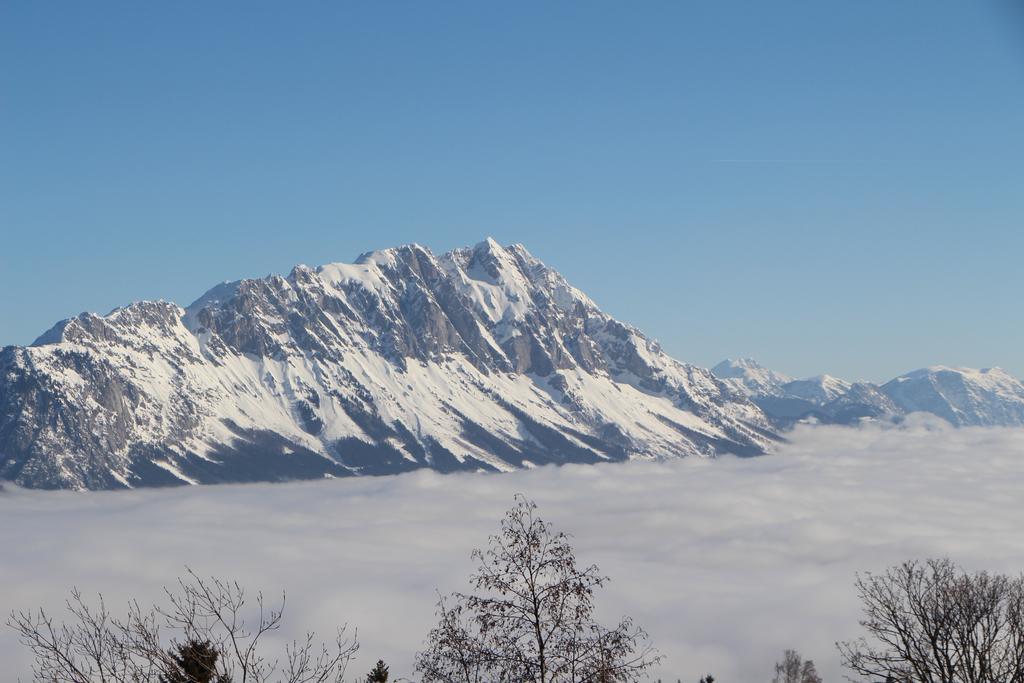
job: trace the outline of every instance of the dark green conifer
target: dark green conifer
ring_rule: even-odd
[[[218,653],[212,642],[191,640],[187,643],[177,645],[168,653],[175,666],[175,671],[160,678],[161,683],[231,683],[230,677],[216,674],[216,665],[218,658]]]
[[[366,683],[387,683],[389,675],[389,668],[381,659],[376,664],[366,677]]]

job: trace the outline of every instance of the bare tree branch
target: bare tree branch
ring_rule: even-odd
[[[416,669],[425,683],[527,683],[603,683],[636,681],[661,658],[647,642],[647,635],[627,618],[609,630],[593,621],[593,595],[607,580],[594,565],[580,568],[567,538],[537,516],[535,504],[518,495],[515,506],[505,514],[499,534],[491,537],[488,548],[471,553],[478,566],[470,580],[475,592],[440,598],[438,605],[438,625],[429,635],[426,649],[417,655]]]
[[[946,559],[934,559],[923,562],[907,562],[879,575],[869,573],[856,579],[856,585],[865,616],[860,623],[868,636],[837,644],[845,667],[862,679],[895,683],[1024,683],[1024,577],[1014,578],[982,572],[969,574]]]
[[[279,606],[268,606],[259,592],[250,607],[245,592],[238,582],[201,578],[189,569],[173,590],[165,589],[165,604],[144,611],[137,602],[130,602],[124,619],[112,618],[101,595],[95,607],[89,605],[75,588],[66,604],[66,621],[59,623],[45,611],[12,613],[7,624],[18,632],[21,642],[34,652],[33,680],[42,683],[282,683],[340,683],[358,646],[355,634],[349,637],[342,626],[332,644],[319,643],[312,632],[286,646],[282,657],[264,654],[263,637],[281,628],[285,598],[283,594]]]

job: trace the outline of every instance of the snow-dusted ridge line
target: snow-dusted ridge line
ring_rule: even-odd
[[[289,274],[221,283],[186,308],[167,302],[137,302],[101,316],[86,313],[58,324],[29,347],[8,347],[0,351],[0,476],[27,486],[89,489],[378,474],[417,469],[502,471],[542,464],[761,452],[778,437],[766,417],[744,394],[704,369],[674,360],[639,331],[604,314],[593,301],[520,245],[505,247],[491,240],[439,255],[417,244],[370,252],[351,263],[330,263],[314,268],[298,265]]]
[[[898,420],[911,412],[927,412],[941,417],[956,426],[1024,426],[1024,383],[997,367],[980,369],[936,365],[909,372],[880,385],[863,382],[851,383],[826,375],[796,381],[765,368],[751,359],[723,361],[711,371],[756,402],[777,426],[784,427],[800,421],[812,421],[849,424],[867,419]]]

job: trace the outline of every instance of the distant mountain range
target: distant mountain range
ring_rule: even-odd
[[[552,463],[591,463],[638,458],[761,454],[779,436],[755,403],[707,370],[676,361],[637,330],[604,314],[589,298],[519,245],[507,247],[488,241],[438,256],[416,244],[364,254],[353,263],[294,268],[289,275],[223,283],[186,308],[165,301],[135,303],[102,316],[85,313],[60,323],[28,347],[8,347],[0,351],[0,477],[31,487],[91,489],[224,482],[262,481],[401,472],[417,468],[499,471]]]
[[[712,368],[713,374],[729,383],[759,406],[777,427],[786,427],[800,421],[814,421],[826,423],[851,424],[867,419],[896,420],[911,412],[928,412],[941,417],[956,426],[1024,426],[1024,384],[999,368],[975,369],[938,366],[916,370],[879,385],[861,382],[852,383],[827,375],[797,380],[767,369],[751,359],[725,360]]]
[[[363,254],[354,262],[295,268],[288,274],[219,284],[186,308],[163,301],[134,303],[103,316],[85,313],[59,323],[29,346],[0,349],[0,477],[27,487],[89,489],[300,479],[395,473],[426,467],[441,471],[502,471],[553,463],[592,463],[642,458],[760,454],[782,438],[780,430],[801,420],[852,423],[864,418],[893,419],[913,410],[927,410],[958,424],[1024,424],[1024,387],[1003,372],[929,368],[879,386],[823,377],[796,381],[748,361],[726,361],[711,371],[669,358],[655,341],[601,311],[594,302],[520,245],[504,247],[489,240],[439,255],[415,244]]]

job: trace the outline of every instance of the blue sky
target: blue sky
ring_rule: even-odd
[[[875,381],[927,364],[998,365],[1024,376],[1024,236],[1024,15],[1011,0],[819,0],[770,2],[336,3],[313,2],[49,3],[10,1],[0,7],[0,340],[26,344],[58,319],[150,297],[187,303],[219,281],[353,258],[361,251],[413,241],[441,250],[493,236],[503,242],[522,242],[615,315],[645,330],[679,358],[708,366],[727,356],[749,355],[792,375],[829,373]]]

